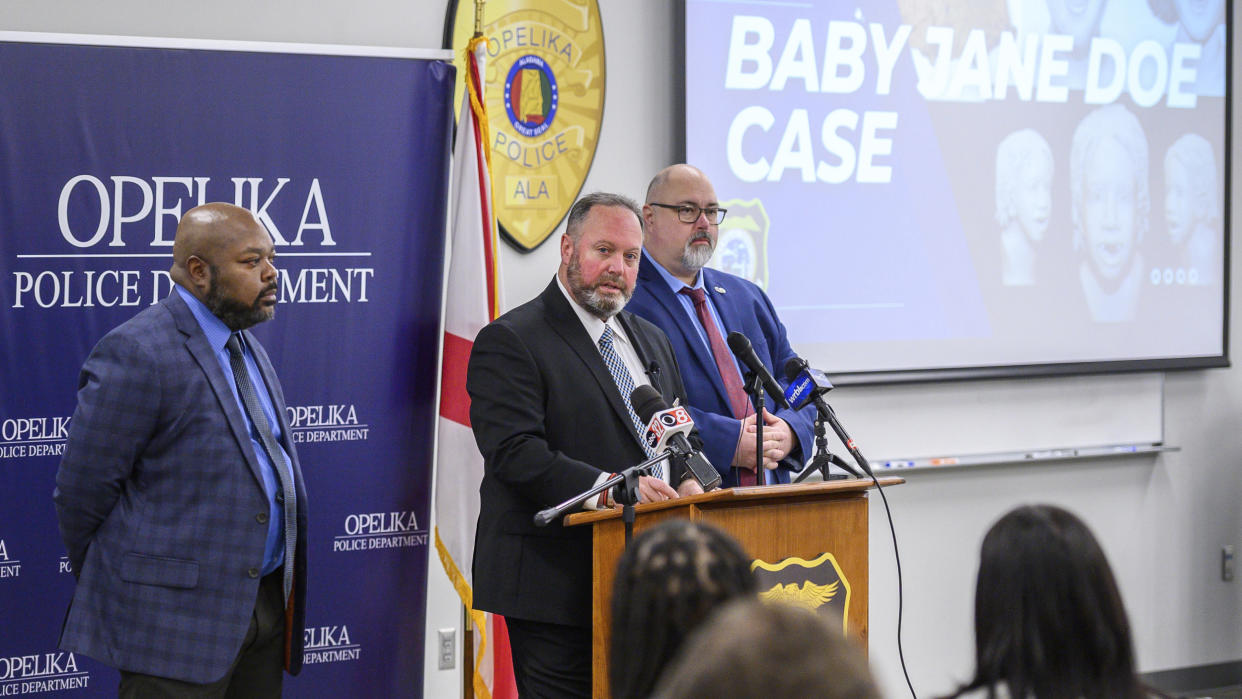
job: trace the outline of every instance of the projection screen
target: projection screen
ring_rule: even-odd
[[[684,0],[685,158],[709,174],[726,215],[711,265],[752,279],[769,293],[797,351],[841,382],[1223,366],[1227,361],[1229,111],[1229,9],[1223,0],[915,0],[799,1]]]

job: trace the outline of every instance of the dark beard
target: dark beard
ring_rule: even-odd
[[[239,331],[271,319],[274,315],[274,307],[265,307],[261,301],[263,295],[277,287],[275,282],[262,290],[251,305],[247,305],[225,296],[218,282],[218,268],[211,267],[212,279],[203,304],[232,331]]]

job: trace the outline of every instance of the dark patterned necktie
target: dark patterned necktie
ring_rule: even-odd
[[[238,333],[233,333],[225,344],[229,352],[230,363],[242,401],[267,455],[277,473],[283,493],[284,523],[284,544],[283,587],[286,601],[292,589],[297,528],[296,507],[296,493],[291,466],[284,458],[284,453],[276,442],[269,423],[263,411],[244,361]]]
[[[619,390],[628,414],[637,431],[645,453],[650,458],[655,454],[645,439],[646,429],[634,410],[630,398],[635,388],[632,376],[613,347],[613,330],[611,326],[605,325],[604,331],[599,340],[599,350],[602,357]],[[663,464],[657,464],[653,470],[653,476],[663,479]]]

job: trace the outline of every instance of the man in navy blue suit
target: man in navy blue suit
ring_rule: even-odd
[[[121,670],[120,697],[278,697],[281,691],[282,666],[295,675],[301,667],[306,586],[306,497],[300,468],[290,435],[281,386],[264,349],[246,328],[273,317],[278,293],[272,238],[249,210],[228,204],[210,203],[189,210],[179,223],[173,248],[172,293],[101,338],[81,369],[77,404],[57,477],[54,498],[61,533],[77,584],[61,635],[60,648],[93,657]]]
[[[744,393],[741,370],[724,342],[730,332],[741,332],[750,340],[758,357],[779,380],[786,361],[795,355],[770,300],[758,286],[739,277],[705,266],[715,249],[719,225],[727,211],[719,206],[715,191],[706,175],[692,166],[679,163],[663,170],[651,180],[643,209],[645,236],[643,257],[629,310],[664,330],[672,344],[689,399],[689,411],[704,441],[704,453],[722,474],[723,486],[790,482],[789,474],[800,470],[813,451],[814,406],[797,411],[784,409],[758,416]],[[756,421],[763,419],[763,475],[756,481]]]

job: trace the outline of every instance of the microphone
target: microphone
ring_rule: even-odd
[[[779,407],[788,408],[790,407],[780,386],[756,355],[749,339],[742,333],[734,331],[727,336],[727,344],[735,355],[762,383],[765,390]]]
[[[694,429],[694,423],[684,407],[678,406],[670,408],[653,388],[650,395],[640,395],[637,387],[630,400],[636,407],[636,412],[647,425],[645,436],[648,446],[657,454],[669,448],[675,436],[680,436],[688,443],[686,436]]]
[[[799,357],[791,357],[784,366],[784,373],[789,383],[784,393],[784,397],[794,410],[799,410],[814,399],[827,393],[833,389],[833,385],[823,372],[810,367],[806,361]]]
[[[839,421],[831,408],[822,397],[834,387],[823,372],[811,368],[805,360],[795,356],[786,362],[784,369],[787,378],[791,383],[785,395],[798,409],[810,401],[814,401],[820,418],[830,426],[864,472],[874,479],[874,475],[868,462]],[[852,473],[852,469],[842,463],[837,463]],[[820,449],[824,444],[819,444]]]
[[[630,400],[635,412],[647,426],[645,438],[656,454],[669,449],[685,463],[691,474],[706,492],[720,485],[721,476],[706,458],[691,446],[686,437],[695,426],[684,406],[671,407],[652,386],[644,384],[635,388],[631,395]]]
[[[652,360],[645,371],[645,373],[654,388],[655,387],[659,391],[661,385],[660,380],[660,368],[658,363]]]

